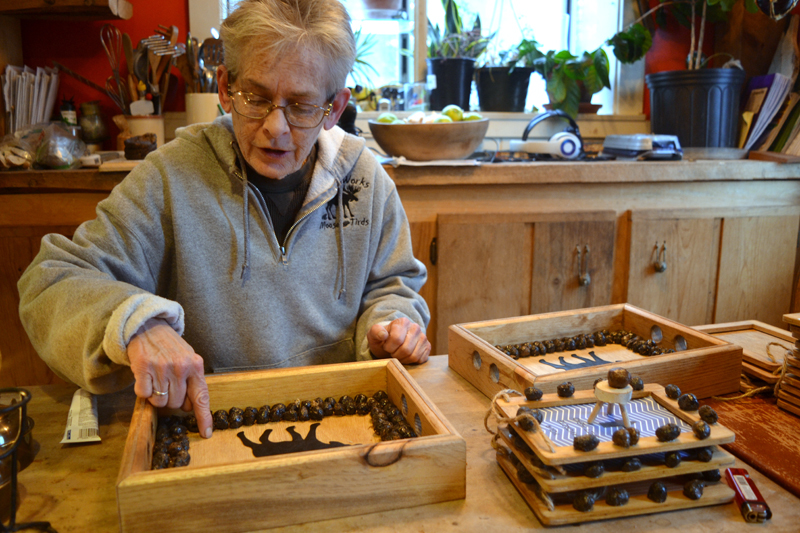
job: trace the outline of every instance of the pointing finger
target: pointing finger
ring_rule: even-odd
[[[207,386],[204,378],[201,373],[200,375],[190,375],[187,381],[187,400],[191,401],[197,421],[199,433],[203,437],[210,438],[212,434],[212,418],[210,410],[210,400]]]

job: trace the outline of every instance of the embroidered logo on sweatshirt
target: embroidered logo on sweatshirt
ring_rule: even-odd
[[[365,217],[358,218],[353,211],[353,206],[358,200],[358,193],[371,185],[364,178],[355,180],[349,175],[343,180],[342,199],[342,212],[341,220],[344,228],[350,225],[357,226],[369,226],[369,220]],[[337,214],[339,202],[338,193],[327,204],[322,219],[320,229],[326,228],[330,229],[338,227],[339,222]]]

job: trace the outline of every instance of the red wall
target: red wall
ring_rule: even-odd
[[[175,25],[179,30],[179,41],[185,40],[189,20],[187,0],[131,0],[134,15],[128,20],[88,21],[56,20],[23,20],[21,24],[23,58],[24,64],[34,68],[47,66],[52,67],[54,60],[103,87],[112,71],[100,39],[100,30],[105,23],[110,23],[129,35],[135,49],[140,40],[154,34],[159,24],[166,26]],[[60,77],[59,98],[56,107],[60,106],[62,97],[73,98],[78,109],[82,102],[99,100],[111,137],[104,145],[104,149],[115,149],[117,130],[110,117],[122,113],[109,97],[62,73]],[[178,79],[179,83],[172,83],[164,107],[164,111],[184,111],[184,86],[178,70],[173,67],[172,72]],[[124,54],[120,61],[123,72],[127,72]]]

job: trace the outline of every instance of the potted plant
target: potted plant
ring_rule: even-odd
[[[667,13],[691,28],[691,40],[686,70],[668,71],[648,74],[646,78],[651,100],[651,126],[654,133],[677,135],[683,147],[735,147],[738,140],[737,134],[740,92],[745,79],[745,72],[739,68],[707,68],[711,57],[705,58],[702,53],[706,22],[725,20],[727,14],[739,0],[672,0],[667,2],[663,1],[642,15],[631,27],[609,39],[608,44],[613,44],[617,58],[624,62],[632,62],[644,56],[652,42],[649,30],[639,23],[654,15],[658,24],[665,25]],[[758,10],[754,0],[743,0],[748,11],[753,13]]]
[[[580,112],[596,112],[598,108],[591,105],[591,96],[606,87],[610,89],[609,72],[609,58],[602,48],[576,56],[566,50],[557,51],[551,50],[543,54],[534,47],[526,55],[536,72],[542,76],[546,83],[546,90],[550,99],[549,108],[562,110],[574,118]],[[529,43],[526,48],[532,48]]]
[[[432,25],[428,20],[428,75],[435,77],[436,85],[430,92],[430,109],[441,110],[449,104],[454,104],[468,110],[475,59],[482,55],[493,36],[485,37],[481,35],[480,17],[477,17],[471,30],[465,30],[455,0],[441,0],[445,11],[445,29],[441,31],[438,25]]]
[[[354,34],[356,49],[356,53],[353,66],[349,74],[353,82],[356,87],[369,88],[373,87],[371,75],[377,75],[378,73],[374,66],[370,62],[366,60],[366,56],[370,56],[376,43],[374,35],[362,33],[361,27]]]
[[[534,71],[532,64],[533,54],[544,55],[538,50],[536,41],[523,39],[521,43],[512,49],[500,52],[494,57],[486,61],[482,67],[475,69],[475,78],[481,111],[510,112],[523,112],[529,87],[530,76]]]

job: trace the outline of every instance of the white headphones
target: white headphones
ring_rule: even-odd
[[[577,124],[571,117],[561,110],[553,110],[539,115],[530,121],[523,134],[521,141],[510,141],[509,145],[511,152],[526,152],[532,154],[549,154],[561,159],[575,159],[584,155],[582,141]],[[528,135],[535,125],[552,117],[559,117],[567,119],[570,125],[566,130],[555,134],[549,140],[527,141]]]

